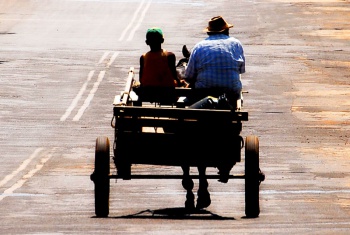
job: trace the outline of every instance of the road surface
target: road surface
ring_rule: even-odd
[[[349,0],[243,0],[231,1],[183,0],[87,1],[81,0],[45,1],[1,0],[0,5],[0,144],[1,151],[0,192],[0,234],[348,234],[350,230],[350,114],[350,61],[350,13]],[[210,17],[221,15],[235,26],[229,32],[243,43],[247,61],[247,72],[242,76],[244,89],[249,92],[244,98],[244,110],[249,112],[249,121],[244,123],[242,136],[257,135],[260,141],[260,167],[267,177],[260,187],[260,217],[253,219],[244,219],[244,180],[231,180],[225,185],[214,180],[208,181],[213,203],[201,214],[177,214],[177,210],[184,207],[185,193],[179,180],[112,180],[111,187],[110,214],[108,218],[96,218],[94,214],[93,182],[89,178],[93,170],[95,138],[102,135],[114,139],[111,125],[113,99],[124,87],[129,68],[134,67],[138,71],[139,56],[149,49],[145,43],[145,33],[148,27],[160,26],[165,34],[164,48],[175,53],[180,60],[182,44],[186,44],[189,48],[206,36],[203,31]],[[145,173],[155,171],[174,173],[182,173],[178,168],[137,166],[137,170]],[[236,174],[244,172],[244,160],[231,171]],[[216,169],[207,170],[214,173]]]

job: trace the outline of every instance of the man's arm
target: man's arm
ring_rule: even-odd
[[[239,73],[241,74],[245,73],[245,62],[242,62],[239,67]]]
[[[245,73],[245,59],[244,50],[242,45],[239,41],[239,50],[238,50],[241,55],[240,57],[241,57],[243,61],[240,63],[239,68],[239,73],[241,74]]]

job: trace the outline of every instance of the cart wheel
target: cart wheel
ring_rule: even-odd
[[[95,186],[94,192],[95,194],[95,213],[97,217],[107,217],[109,213],[109,200],[110,182],[109,178],[110,170],[110,143],[108,137],[99,137],[96,139],[95,160],[95,169],[93,175],[94,175],[93,179]]]
[[[258,137],[254,136],[247,136],[245,146],[245,211],[246,217],[250,218],[254,218],[259,216],[260,211],[259,204],[259,187],[260,183],[259,176],[260,171],[259,168],[259,142]]]

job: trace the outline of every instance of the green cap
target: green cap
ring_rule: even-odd
[[[161,29],[157,27],[153,27],[148,29],[146,34],[146,38],[149,37],[147,36],[151,34],[153,35],[157,34],[163,38],[163,33]]]

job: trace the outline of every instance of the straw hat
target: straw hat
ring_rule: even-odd
[[[232,27],[233,27],[233,25],[228,23],[220,16],[216,16],[216,17],[211,18],[208,23],[208,27],[207,27],[203,30],[206,32],[223,32],[223,31]]]

